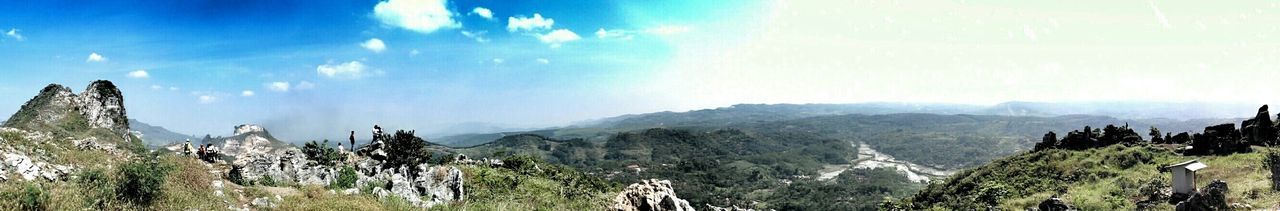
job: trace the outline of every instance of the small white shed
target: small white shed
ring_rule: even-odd
[[[1171,165],[1166,167],[1172,174],[1172,184],[1171,184],[1174,193],[1178,193],[1189,194],[1195,191],[1195,172],[1208,166],[1196,160],[1191,160]]]

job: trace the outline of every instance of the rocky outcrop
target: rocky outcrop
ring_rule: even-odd
[[[123,102],[123,96],[120,90],[111,82],[104,80],[98,80],[89,84],[85,91],[80,94],[75,104],[81,114],[86,120],[90,127],[99,128],[106,128],[118,133],[128,133],[129,129],[128,119],[126,113]]]
[[[312,161],[307,160],[300,150],[296,148],[287,148],[268,153],[263,153],[245,156],[237,159],[234,165],[241,168],[241,176],[247,181],[258,181],[263,178],[268,177],[278,182],[292,183],[302,185],[327,185],[333,181],[336,177],[336,170],[330,166],[321,166]]]
[[[33,130],[63,129],[67,126],[82,126],[86,128],[103,128],[122,135],[129,133],[129,125],[123,103],[123,97],[121,91],[109,81],[100,80],[90,83],[86,90],[79,95],[72,93],[70,89],[64,86],[56,84],[51,84],[47,86],[36,96],[25,103],[19,111],[9,118],[3,127],[10,127]]]
[[[691,211],[695,209],[686,201],[677,197],[668,180],[661,180],[652,179],[648,180],[644,180],[639,183],[635,183],[630,185],[617,196],[616,196],[612,205],[607,209],[613,211]]]
[[[1203,188],[1192,194],[1189,198],[1184,201],[1177,203],[1176,210],[1181,211],[1186,210],[1190,211],[1199,210],[1229,210],[1230,208],[1226,200],[1226,194],[1229,192],[1227,183],[1220,180],[1215,180]]]
[[[1241,138],[1240,131],[1235,128],[1235,124],[1228,123],[1214,126],[1206,127],[1202,134],[1196,134],[1192,135],[1192,140],[1190,144],[1191,148],[1184,151],[1184,154],[1192,155],[1228,154],[1249,151],[1249,146]]]
[[[358,176],[357,186],[361,186],[378,181],[385,181],[388,189],[381,187],[375,187],[372,193],[380,199],[384,199],[388,197],[398,197],[416,206],[423,207],[429,207],[444,203],[463,200],[465,196],[463,185],[464,181],[462,172],[459,168],[452,166],[430,166],[423,164],[416,166],[416,171],[411,171],[408,167],[404,166],[393,168],[382,168],[378,161],[365,157],[361,157],[360,172],[367,172]]]
[[[1272,146],[1280,143],[1277,139],[1277,132],[1268,109],[1268,105],[1263,105],[1258,111],[1254,118],[1249,119],[1242,122],[1241,127],[1242,135],[1246,142],[1252,145]]]
[[[1041,211],[1066,211],[1073,210],[1072,208],[1059,198],[1055,196],[1045,200],[1038,204],[1038,209]]]

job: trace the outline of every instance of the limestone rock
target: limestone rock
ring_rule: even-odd
[[[90,128],[100,128],[107,129],[117,134],[123,135],[129,133],[129,125],[121,91],[109,81],[100,80],[90,83],[86,90],[79,95],[74,94],[69,88],[56,84],[51,84],[47,86],[35,97],[25,103],[22,108],[5,122],[4,126],[27,129],[43,129],[52,128],[65,122],[76,122],[80,119]]]
[[[676,196],[675,192],[671,187],[670,181],[666,180],[661,180],[651,179],[649,180],[644,180],[639,183],[635,183],[630,185],[615,198],[613,204],[607,209],[614,211],[683,211],[694,210],[686,200],[680,199]]]
[[[5,163],[9,164],[15,172],[19,174],[23,180],[29,181],[33,180],[40,175],[40,169],[29,157],[22,155],[11,153],[4,154],[5,159]]]

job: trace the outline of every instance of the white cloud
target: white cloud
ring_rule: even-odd
[[[162,87],[158,85],[152,85],[151,84],[150,89],[155,90],[159,90],[163,88],[164,87]]]
[[[493,15],[492,11],[486,8],[480,7],[475,7],[470,14],[473,14],[489,20],[493,20]]]
[[[615,29],[613,30],[607,30],[603,28],[599,28],[595,33],[596,37],[600,39],[604,39],[617,38],[627,40],[633,39],[633,32],[626,30]]]
[[[94,52],[90,54],[86,60],[86,62],[103,62],[108,60],[108,58],[99,54],[98,54],[95,52]]]
[[[317,73],[325,77],[334,78],[357,79],[364,76],[364,72],[366,68],[360,61],[352,61],[347,63],[335,64],[329,64],[319,65],[316,69]]]
[[[248,97],[254,96],[255,94],[255,92],[250,90],[245,90],[241,92],[241,96]]]
[[[132,78],[137,78],[142,79],[149,78],[149,74],[147,71],[140,69],[138,70],[132,71],[127,74],[127,77]]]
[[[687,26],[675,25],[663,25],[651,28],[645,30],[645,32],[652,34],[664,36],[681,34],[689,32],[693,30],[692,27]]]
[[[528,18],[523,16],[511,17],[508,18],[508,24],[506,28],[509,32],[515,32],[521,30],[525,31],[529,31],[539,29],[550,29],[554,24],[554,20],[550,18],[543,18],[539,13],[535,13],[532,18]]]
[[[550,44],[552,48],[558,48],[562,43],[574,41],[581,39],[581,37],[575,33],[569,30],[565,29],[558,29],[548,33],[536,36],[542,43]]]
[[[18,33],[19,31],[18,29],[14,28],[10,29],[5,35],[19,41],[23,41],[25,39],[22,35]]]
[[[297,90],[305,90],[314,89],[316,85],[308,81],[300,81],[296,86],[294,89]]]
[[[181,90],[177,87],[174,87],[173,86],[169,87],[169,90],[172,91],[176,91]]]
[[[543,58],[540,58],[536,59],[537,62],[541,64],[549,64],[550,62],[550,60]]]
[[[465,31],[461,31],[461,34],[469,38],[473,38],[476,41],[481,43],[485,43],[489,41],[490,40],[484,37],[484,35],[488,32],[486,31],[481,31],[475,32],[467,31],[463,30]]]
[[[362,47],[376,53],[380,53],[386,49],[386,47],[385,43],[381,40],[377,38],[372,38],[362,43],[361,46]]]
[[[460,28],[461,24],[453,19],[454,13],[447,8],[447,0],[389,0],[379,2],[374,8],[374,15],[378,20],[384,24],[403,28],[422,33],[430,33],[442,29]]]
[[[291,86],[289,82],[272,82],[267,85],[268,89],[272,91],[281,92],[285,92],[289,91]]]
[[[420,52],[420,51],[416,49],[414,49],[409,52],[410,57],[411,56],[415,56],[421,53]]]
[[[217,97],[209,95],[202,95],[198,97],[198,101],[202,104],[207,104],[215,102],[217,99]]]
[[[504,59],[496,58],[491,61],[496,64],[501,64],[505,62],[505,60]]]

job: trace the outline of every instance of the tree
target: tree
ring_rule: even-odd
[[[326,166],[332,166],[336,162],[340,162],[344,159],[336,150],[328,145],[329,140],[325,139],[323,143],[319,143],[314,140],[304,144],[304,146],[302,150],[308,160],[316,161],[318,164]]]
[[[386,140],[387,163],[384,166],[384,168],[396,168],[402,166],[407,166],[415,176],[417,169],[413,167],[430,161],[432,154],[428,150],[426,141],[420,138],[415,136],[413,131],[398,130],[394,135],[383,134],[380,140]]]
[[[1162,135],[1161,131],[1157,128],[1151,125],[1149,134],[1151,137],[1151,142],[1155,144],[1160,144],[1164,143],[1164,140],[1161,135]]]

